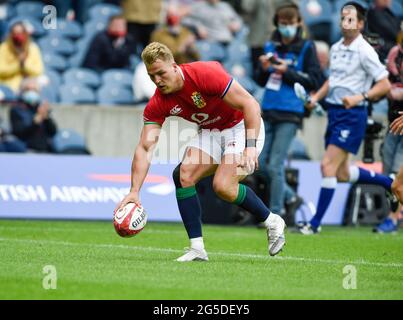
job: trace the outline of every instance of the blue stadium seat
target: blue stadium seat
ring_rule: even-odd
[[[12,89],[7,86],[4,85],[0,85],[0,101],[13,101],[16,99],[16,95],[15,94],[12,90]]]
[[[300,9],[303,20],[305,24],[308,28],[313,39],[318,40],[322,40],[327,42],[331,42],[332,23],[333,25],[332,17],[333,13],[331,3],[327,0],[301,0],[299,4]],[[317,13],[312,13],[311,9],[313,5],[318,5],[319,9]]]
[[[396,16],[401,18],[402,20],[403,18],[403,1],[401,0],[394,0],[392,1],[391,10]]]
[[[58,95],[59,87],[61,84],[61,78],[58,72],[55,71],[51,69],[47,69],[46,71],[45,69],[44,77],[46,77],[46,85],[44,85],[41,89],[41,95],[42,99],[46,100],[49,102],[53,103],[57,103],[58,101]]]
[[[62,82],[61,77],[58,72],[55,71],[51,69],[46,69],[45,71],[45,75],[48,79],[48,83],[53,86],[58,87],[60,86]]]
[[[60,129],[57,133],[53,138],[52,145],[54,152],[62,154],[90,154],[86,146],[85,139],[79,133],[72,129]]]
[[[38,41],[38,43],[43,53],[44,52],[51,52],[66,56],[70,56],[72,54],[77,50],[73,41],[67,38],[55,36],[47,36],[42,38]]]
[[[113,105],[130,104],[134,104],[134,99],[132,91],[124,87],[114,86],[106,85],[108,86],[103,86],[98,90],[97,95],[98,104],[105,105]]]
[[[92,89],[81,84],[65,84],[59,87],[60,103],[65,104],[91,104],[95,103],[96,99],[95,100],[95,95]]]
[[[69,61],[70,67],[81,67],[83,63],[89,47],[92,37],[84,37],[80,39],[76,42],[76,44],[77,52],[75,53],[70,57],[69,56]]]
[[[83,32],[82,25],[77,22],[64,19],[58,18],[57,23],[57,28],[53,30],[49,30],[49,35],[53,36],[62,37],[66,37],[74,39],[78,39],[82,36]]]
[[[103,85],[116,85],[124,87],[128,87],[131,89],[133,81],[133,74],[131,71],[124,69],[110,69],[105,71],[104,71],[102,75],[102,81]]]
[[[63,75],[63,80],[65,84],[71,84],[84,85],[92,88],[96,88],[100,86],[101,80],[99,75],[94,71],[90,69],[84,68],[71,68],[66,71]]]
[[[84,31],[85,37],[92,37],[99,32],[105,30],[107,26],[107,23],[103,21],[99,21],[91,20],[87,22],[86,22],[84,26]]]
[[[42,56],[44,64],[47,69],[51,69],[55,70],[59,72],[63,72],[68,66],[68,64],[65,58],[65,57],[53,52],[42,52]]]
[[[201,40],[196,42],[196,46],[201,56],[201,60],[204,61],[208,61],[212,60],[223,61],[226,57],[226,53],[225,49],[220,43],[216,42],[212,42]]]
[[[34,19],[40,20],[45,16],[42,11],[44,6],[44,4],[40,2],[24,1],[17,3],[15,9],[16,9],[16,13],[18,16],[31,17],[36,18]]]
[[[58,87],[50,84],[49,85],[42,87],[40,91],[40,95],[42,99],[42,100],[47,101],[50,103],[58,103]]]
[[[114,15],[118,15],[122,13],[122,9],[118,6],[111,4],[104,4],[100,3],[95,5],[91,7],[89,11],[89,15],[91,20],[103,21],[107,23],[110,17]]]

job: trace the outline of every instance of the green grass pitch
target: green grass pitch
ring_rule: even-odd
[[[324,227],[321,235],[305,236],[288,231],[286,235],[287,244],[283,252],[275,257],[268,257],[265,230],[249,227],[204,226],[204,238],[210,261],[202,262],[181,263],[174,261],[189,243],[182,224],[156,223],[149,222],[144,230],[134,238],[123,239],[116,234],[111,222],[0,220],[0,299],[204,299],[243,299],[247,300],[284,299],[403,299],[403,234],[389,235],[374,235],[369,228]],[[55,266],[57,277],[56,289],[44,290],[43,285],[44,273],[43,268],[48,265]],[[354,287],[353,273],[344,267],[351,264],[355,269],[356,289],[344,289],[343,283]]]

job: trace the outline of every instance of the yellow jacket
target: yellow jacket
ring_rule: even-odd
[[[123,10],[123,14],[126,19],[129,23],[150,24],[157,24],[160,22],[160,18],[162,6],[162,0],[123,0],[121,4]]]
[[[28,49],[28,54],[24,64],[24,68],[22,69],[19,62],[18,58],[13,51],[9,43],[6,41],[0,45],[0,83],[8,86],[16,92],[20,91],[19,90],[20,84],[24,77],[37,77],[43,73],[43,64],[41,54],[39,49],[36,44],[30,42]]]

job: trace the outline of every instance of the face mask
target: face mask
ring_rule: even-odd
[[[39,105],[41,98],[38,92],[34,90],[28,90],[24,92],[23,92],[21,96],[22,101],[31,106],[35,106]]]
[[[25,43],[27,38],[25,34],[21,33],[16,34],[12,35],[12,41],[13,41],[15,45],[21,45]]]
[[[127,31],[109,31],[108,34],[112,37],[117,38],[121,37],[125,37],[127,33]]]
[[[297,26],[291,25],[279,25],[278,28],[278,30],[283,37],[288,38],[294,38],[297,32]]]

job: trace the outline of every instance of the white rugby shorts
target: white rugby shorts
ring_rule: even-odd
[[[220,131],[203,129],[199,131],[197,135],[190,140],[186,149],[192,147],[201,150],[211,156],[215,163],[219,164],[223,156],[227,154],[242,154],[245,147],[245,132],[244,119],[241,122],[230,128]],[[265,129],[263,120],[261,118],[261,124],[256,146],[259,155],[263,149],[265,136]]]

